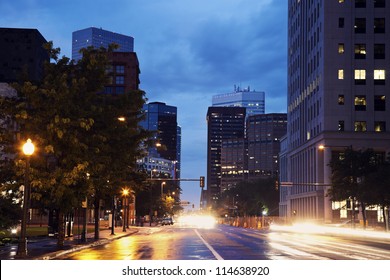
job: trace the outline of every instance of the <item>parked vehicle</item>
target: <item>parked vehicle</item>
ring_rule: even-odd
[[[167,218],[163,218],[161,222],[161,224],[162,226],[167,225],[173,225],[174,223],[173,224],[173,219],[170,217],[165,217]]]

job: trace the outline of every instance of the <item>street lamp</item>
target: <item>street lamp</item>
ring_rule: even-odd
[[[166,182],[162,182],[161,185],[161,199],[163,199],[163,187],[165,186]]]
[[[22,258],[27,256],[27,249],[26,228],[28,215],[30,195],[29,170],[30,172],[30,157],[34,152],[35,148],[31,140],[32,139],[28,139],[22,148],[23,152],[26,157],[25,178],[23,198],[23,212],[20,237],[16,256]]]
[[[263,210],[262,213],[262,228],[266,227],[265,226],[265,217],[267,214],[267,210]]]
[[[123,207],[122,212],[123,228],[123,232],[126,232],[126,216],[127,210],[126,212],[127,201],[127,197],[129,193],[129,191],[126,187],[125,189],[122,189],[123,200],[122,205]]]

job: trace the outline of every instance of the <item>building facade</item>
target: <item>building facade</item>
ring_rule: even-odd
[[[177,132],[182,130],[178,129],[177,118],[177,109],[175,106],[171,106],[161,102],[152,102],[144,105],[143,110],[145,114],[145,119],[140,122],[140,125],[145,129],[154,133],[154,139],[158,145],[158,146],[149,149],[149,156],[155,158],[162,158],[170,161],[172,166],[171,178],[175,177],[180,178],[179,168],[180,164],[179,162],[180,158],[180,150],[177,149],[181,147],[178,142],[181,138],[181,133],[179,136]]]
[[[265,114],[249,116],[247,120],[247,129],[248,163],[247,167],[248,169],[248,179],[253,180],[259,178],[267,178],[272,177],[277,178],[279,171],[279,163],[280,139],[286,134],[287,128],[287,115],[283,113],[273,113],[271,114]]]
[[[76,61],[82,58],[82,53],[81,55],[80,50],[84,48],[91,47],[98,48],[103,47],[107,49],[110,44],[114,43],[118,45],[118,49],[114,50],[117,52],[134,52],[134,38],[130,36],[120,34],[102,29],[102,28],[89,27],[89,28],[84,29],[72,32],[72,59]]]
[[[135,52],[114,52],[109,54],[109,58],[111,65],[109,69],[109,82],[105,85],[104,89],[104,93],[109,94],[122,94],[134,90],[139,90],[140,79],[139,78],[140,73],[139,62],[137,56]]]
[[[77,31],[72,33],[72,59],[76,61],[76,62],[82,58],[82,53],[79,52],[83,48],[91,47],[98,48],[103,47],[107,49],[110,44],[115,43],[119,45],[119,48],[110,53],[108,59],[110,62],[110,66],[108,70],[109,80],[107,84],[105,85],[103,93],[110,94],[122,94],[134,90],[139,90],[140,78],[139,79],[140,69],[137,55],[134,51],[134,39],[133,37],[120,34],[98,28],[92,27]]]
[[[246,118],[246,133],[244,138],[240,138],[230,139],[222,141],[221,152],[221,190],[223,191],[234,187],[241,181],[262,179],[267,178],[278,178],[279,174],[279,165],[280,139],[286,134],[287,124],[287,115],[282,113],[267,114],[253,115]]]
[[[248,168],[247,164],[248,160],[247,153],[248,149],[247,144],[247,138],[233,138],[226,140],[222,141],[221,148],[221,192],[228,190],[236,186],[240,182],[244,181],[248,179]]]
[[[44,46],[47,42],[40,32],[36,29],[8,28],[0,28],[0,82],[8,83],[17,82],[23,79],[27,79],[33,82],[39,82],[42,80],[44,72],[44,63],[49,61],[49,55]]]
[[[242,107],[209,107],[207,114],[207,126],[208,130],[207,147],[207,199],[211,206],[221,192],[221,156],[222,142],[233,139],[244,138],[245,132],[245,116],[246,108]]]
[[[250,87],[242,89],[236,86],[234,88],[234,92],[230,93],[214,95],[212,98],[212,107],[246,107],[246,115],[248,116],[256,114],[265,114],[265,92],[259,92],[254,90],[250,92]]]
[[[282,167],[287,170],[280,170],[286,181],[281,187],[280,213],[283,213],[286,219],[307,219],[328,223],[340,220],[340,207],[330,201],[327,193],[330,186],[330,169],[328,165],[333,152],[342,151],[347,145],[357,150],[370,148],[377,152],[386,153],[390,151],[390,135],[389,131],[390,115],[389,99],[390,43],[390,4],[383,0],[372,1],[314,0],[308,1],[288,0],[288,98],[287,103],[288,121]],[[317,148],[321,145],[325,145],[324,151]]]

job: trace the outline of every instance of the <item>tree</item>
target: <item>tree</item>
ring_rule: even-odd
[[[265,179],[259,179],[255,181],[243,181],[239,183],[234,187],[228,190],[223,193],[220,200],[223,208],[228,208],[235,207],[238,214],[242,216],[249,215],[260,215],[265,209],[269,215],[278,215],[279,193],[278,189],[275,186],[275,178],[267,178]]]
[[[93,197],[95,206],[108,194],[117,193],[124,184],[132,184],[138,188],[142,179],[135,170],[136,159],[144,152],[141,143],[149,134],[137,125],[142,117],[141,111],[145,93],[141,91],[130,92],[117,96],[99,94],[107,82],[108,54],[112,50],[90,48],[83,50],[83,58],[76,64],[65,56],[59,59],[60,49],[55,49],[51,42],[46,46],[52,60],[45,65],[45,74],[41,85],[28,82],[13,85],[17,91],[17,96],[0,98],[0,105],[3,119],[9,119],[15,130],[10,130],[11,125],[3,126],[0,140],[6,154],[13,155],[13,160],[3,161],[3,165],[11,168],[3,170],[13,170],[8,177],[13,179],[2,182],[14,182],[20,186],[22,170],[19,163],[22,159],[18,149],[21,140],[32,138],[38,150],[31,158],[32,197],[46,207],[59,210],[59,226],[58,245],[63,246],[65,233],[63,219],[65,214],[80,206],[82,201],[88,196]],[[118,117],[126,117],[124,122],[119,122]]]
[[[372,191],[371,184],[368,183],[367,178],[379,171],[378,168],[383,161],[380,155],[369,149],[356,151],[351,148],[347,148],[343,153],[339,153],[338,156],[333,156],[330,165],[332,172],[331,179],[332,185],[328,193],[332,200],[339,201],[350,199],[352,200],[352,215],[354,220],[355,210],[355,202],[360,201],[363,213],[364,226],[366,224],[365,208],[367,201],[372,201]]]
[[[364,182],[365,185],[364,188],[366,191],[366,199],[367,205],[377,205],[382,207],[385,229],[388,230],[388,214],[385,210],[390,208],[390,162],[388,157],[383,163],[378,166],[377,170],[367,175]]]
[[[7,229],[9,228],[17,225],[22,216],[20,205],[16,202],[15,197],[14,197],[12,192],[5,192],[4,195],[0,194],[0,230],[3,229]]]

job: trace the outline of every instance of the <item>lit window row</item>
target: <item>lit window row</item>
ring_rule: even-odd
[[[367,130],[367,122],[365,121],[355,121],[354,124],[353,131],[358,132],[366,132]],[[374,131],[377,132],[385,132],[386,130],[386,122],[384,121],[375,121],[374,124]],[[341,119],[338,123],[338,131],[344,131],[345,129],[345,122],[342,120]]]
[[[354,58],[357,59],[366,59],[367,55],[367,49],[366,44],[360,43],[359,44],[355,44],[354,49]],[[374,44],[374,51],[373,55],[374,59],[385,59],[385,44]],[[344,54],[345,52],[345,47],[344,43],[339,43],[338,46],[338,53],[340,54]]]
[[[354,102],[355,110],[358,111],[366,111],[367,105],[367,99],[366,95],[356,95],[354,98]],[[373,105],[374,103],[374,110],[377,111],[385,111],[386,109],[386,99],[385,95],[375,95]],[[345,96],[343,95],[339,95],[338,98],[338,105],[344,105],[345,103]]]
[[[365,84],[366,76],[366,72],[368,72],[364,69],[356,69],[355,68],[354,73],[355,84]],[[374,70],[373,75],[374,80],[374,84],[379,84],[377,85],[384,84],[385,79],[385,75],[386,71],[383,69],[376,69],[378,70]],[[343,80],[345,77],[344,73],[345,74],[343,69],[339,69],[338,72],[338,78],[339,80]]]

